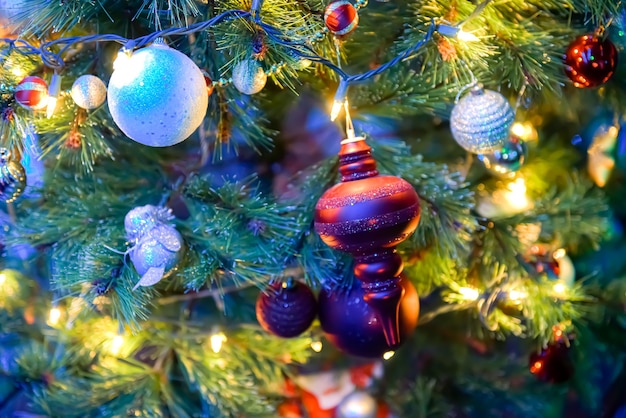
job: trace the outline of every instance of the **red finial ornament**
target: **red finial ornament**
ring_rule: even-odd
[[[355,258],[354,275],[361,281],[365,302],[374,309],[382,326],[387,343],[392,349],[400,344],[398,313],[401,300],[404,292],[399,283],[403,262],[395,247],[409,237],[417,227],[420,217],[420,204],[418,195],[410,184],[399,177],[379,175],[371,150],[362,137],[351,137],[343,141],[339,152],[342,181],[325,192],[316,204],[315,215],[315,229],[326,244],[335,249],[352,254]]]

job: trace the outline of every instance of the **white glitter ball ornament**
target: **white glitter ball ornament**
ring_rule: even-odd
[[[258,61],[249,59],[250,60],[244,60],[235,65],[232,77],[234,86],[242,93],[250,95],[260,92],[266,84],[267,80],[267,75],[261,66]]]
[[[155,147],[165,147],[180,143],[191,135],[201,123],[207,112],[208,98],[205,79],[201,71],[188,56],[156,40],[155,43],[132,54],[130,58],[117,65],[109,81],[108,106],[113,119],[119,128],[130,138],[142,144]]]
[[[103,81],[99,78],[93,75],[83,75],[76,79],[72,86],[70,94],[75,103],[80,107],[84,109],[91,110],[97,108],[103,104],[106,99],[107,89]]]
[[[515,118],[515,113],[505,97],[495,91],[485,90],[480,85],[475,87],[459,101],[453,108],[450,119],[450,125],[453,137],[459,145],[471,153],[480,154],[489,154],[502,147],[509,138],[509,132]]]
[[[378,410],[377,402],[370,394],[364,391],[358,390],[349,395],[338,405],[335,417],[338,418],[376,418]]]

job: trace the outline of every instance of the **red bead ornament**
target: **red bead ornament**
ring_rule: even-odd
[[[332,248],[352,254],[355,258],[354,275],[362,282],[365,302],[373,308],[380,322],[388,344],[392,348],[399,345],[398,312],[403,290],[399,283],[403,262],[395,247],[409,237],[417,227],[420,217],[420,204],[418,195],[410,184],[399,177],[379,175],[370,149],[363,137],[344,139],[339,153],[342,181],[325,192],[316,204],[315,215],[315,228],[323,241]]]
[[[370,358],[379,358],[386,352],[392,349],[387,343],[381,322],[375,310],[363,300],[364,290],[356,280],[349,289],[322,287],[319,296],[319,320],[326,337],[332,344],[342,351],[355,356]],[[399,327],[401,340],[411,335],[417,325],[420,307],[418,294],[412,283],[405,278],[401,278],[398,285],[405,292],[401,300],[399,312]]]
[[[576,38],[568,47],[564,59],[566,75],[571,79],[576,87],[583,88],[595,87],[604,83],[610,79],[616,69],[618,61],[618,55],[617,50],[613,43],[607,39],[602,40],[597,35],[589,34]]]
[[[34,76],[27,76],[16,86],[14,96],[18,104],[27,109],[32,110],[40,110],[47,106],[48,100],[48,85],[42,78]]]
[[[263,292],[259,296],[256,303],[256,317],[263,329],[277,336],[285,338],[291,338],[299,335],[309,328],[317,313],[317,303],[314,295],[310,288],[304,284],[293,280],[282,283],[274,282]]]
[[[326,8],[324,16],[325,26],[336,36],[346,36],[355,30],[357,27],[359,19],[357,10],[348,0],[338,0],[330,3]]]
[[[203,70],[200,71],[202,72],[207,88],[207,95],[210,96],[213,92],[214,88],[214,84],[212,80],[207,72]]]

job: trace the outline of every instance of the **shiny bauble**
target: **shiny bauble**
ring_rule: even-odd
[[[451,131],[454,138],[459,145],[469,152],[477,154],[490,154],[503,147],[510,137],[510,130],[514,122],[515,114],[513,109],[505,97],[497,92],[483,89],[482,86],[475,86],[471,91],[460,99],[451,112],[450,123]]]
[[[318,300],[319,306],[319,320],[326,337],[332,344],[345,353],[356,356],[370,358],[379,358],[386,352],[392,350],[387,343],[381,322],[375,310],[363,300],[364,291],[359,282],[355,281],[348,289],[323,287],[320,292]],[[408,279],[401,277],[399,284],[405,293],[400,301],[399,318],[400,341],[403,341],[411,335],[417,325],[419,313],[419,300],[416,289]]]
[[[596,87],[608,81],[614,73],[618,62],[618,53],[616,48],[612,42],[608,39],[603,39],[593,34],[588,34],[576,38],[568,47],[564,56],[565,72],[576,87],[585,88]]]
[[[144,276],[150,268],[163,268],[166,273],[177,265],[182,255],[181,249],[183,245],[182,235],[173,227],[166,225],[157,225],[140,238],[135,246],[129,252],[130,258],[138,274]]]
[[[317,302],[313,293],[307,285],[297,281],[291,281],[284,283],[273,283],[263,292],[258,296],[256,304],[256,317],[263,329],[279,337],[290,338],[298,336],[309,328],[317,314]]]
[[[48,103],[48,85],[42,78],[35,76],[27,76],[16,86],[14,96],[17,103],[29,110],[40,110],[46,107]]]
[[[378,405],[376,399],[371,395],[365,391],[357,390],[344,398],[338,406],[335,414],[335,418],[376,418],[378,414]]]
[[[348,0],[337,0],[332,2],[326,7],[324,15],[324,22],[329,31],[334,35],[340,37],[346,36],[355,30],[358,26],[359,18],[357,9]]]
[[[188,138],[202,122],[207,111],[208,101],[206,82],[202,73],[193,61],[184,54],[160,42],[155,43],[134,53],[130,57],[116,65],[109,82],[108,106],[114,121],[126,136],[141,144],[156,147],[164,147],[177,144]]]
[[[530,371],[539,381],[554,383],[564,383],[571,379],[574,374],[574,366],[569,354],[569,348],[564,341],[559,341],[550,344],[538,353],[533,353],[529,359],[529,365]]]
[[[267,82],[267,75],[257,60],[248,59],[240,62],[235,65],[232,76],[233,84],[237,90],[244,94],[249,95],[255,94],[261,91],[265,86]]]
[[[527,157],[528,150],[524,142],[518,138],[511,136],[504,146],[490,154],[480,155],[477,157],[491,173],[500,177],[512,177],[523,165]]]
[[[154,228],[159,225],[164,224],[170,225],[170,223],[174,218],[170,209],[164,207],[160,207],[152,205],[145,205],[143,206],[135,207],[126,214],[124,221],[124,225],[126,233],[126,238],[131,242],[135,242]]]
[[[11,159],[11,153],[5,148],[0,148],[0,199],[7,203],[10,203],[14,201],[24,192],[26,185],[26,175],[24,167],[17,161]]]
[[[403,263],[395,248],[415,231],[420,219],[420,200],[412,185],[399,177],[379,175],[370,147],[366,144],[363,137],[344,139],[339,153],[342,181],[325,192],[315,205],[315,229],[325,243],[332,248],[350,253],[355,257],[354,274],[365,290],[364,298],[377,312],[388,342],[391,347],[399,344],[398,311],[402,290],[398,285],[399,277],[403,268]]]
[[[90,110],[95,109],[102,105],[105,102],[107,94],[107,88],[103,81],[99,78],[93,75],[83,75],[76,79],[71,88],[70,94],[76,105],[84,109]]]

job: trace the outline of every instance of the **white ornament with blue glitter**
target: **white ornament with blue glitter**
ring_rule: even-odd
[[[201,124],[206,114],[208,106],[207,86],[202,72],[191,59],[184,54],[166,45],[161,41],[155,43],[134,53],[129,57],[121,51],[114,65],[115,69],[109,81],[108,98],[108,107],[115,123],[128,137],[142,144],[155,147],[164,147],[174,145],[187,139]]]
[[[183,241],[182,236],[171,223],[173,216],[169,209],[148,205],[135,208],[125,216],[125,227],[127,238],[132,246],[129,251],[130,258],[138,274],[142,276],[135,289],[140,286],[151,286],[157,283],[170,273],[173,268],[178,264],[182,255]]]
[[[499,93],[489,90],[485,90],[478,84],[470,92],[460,99],[453,109],[450,118],[450,125],[453,137],[459,145],[469,152],[477,154],[489,154],[503,147],[508,140],[515,117],[515,113],[505,97]]]

